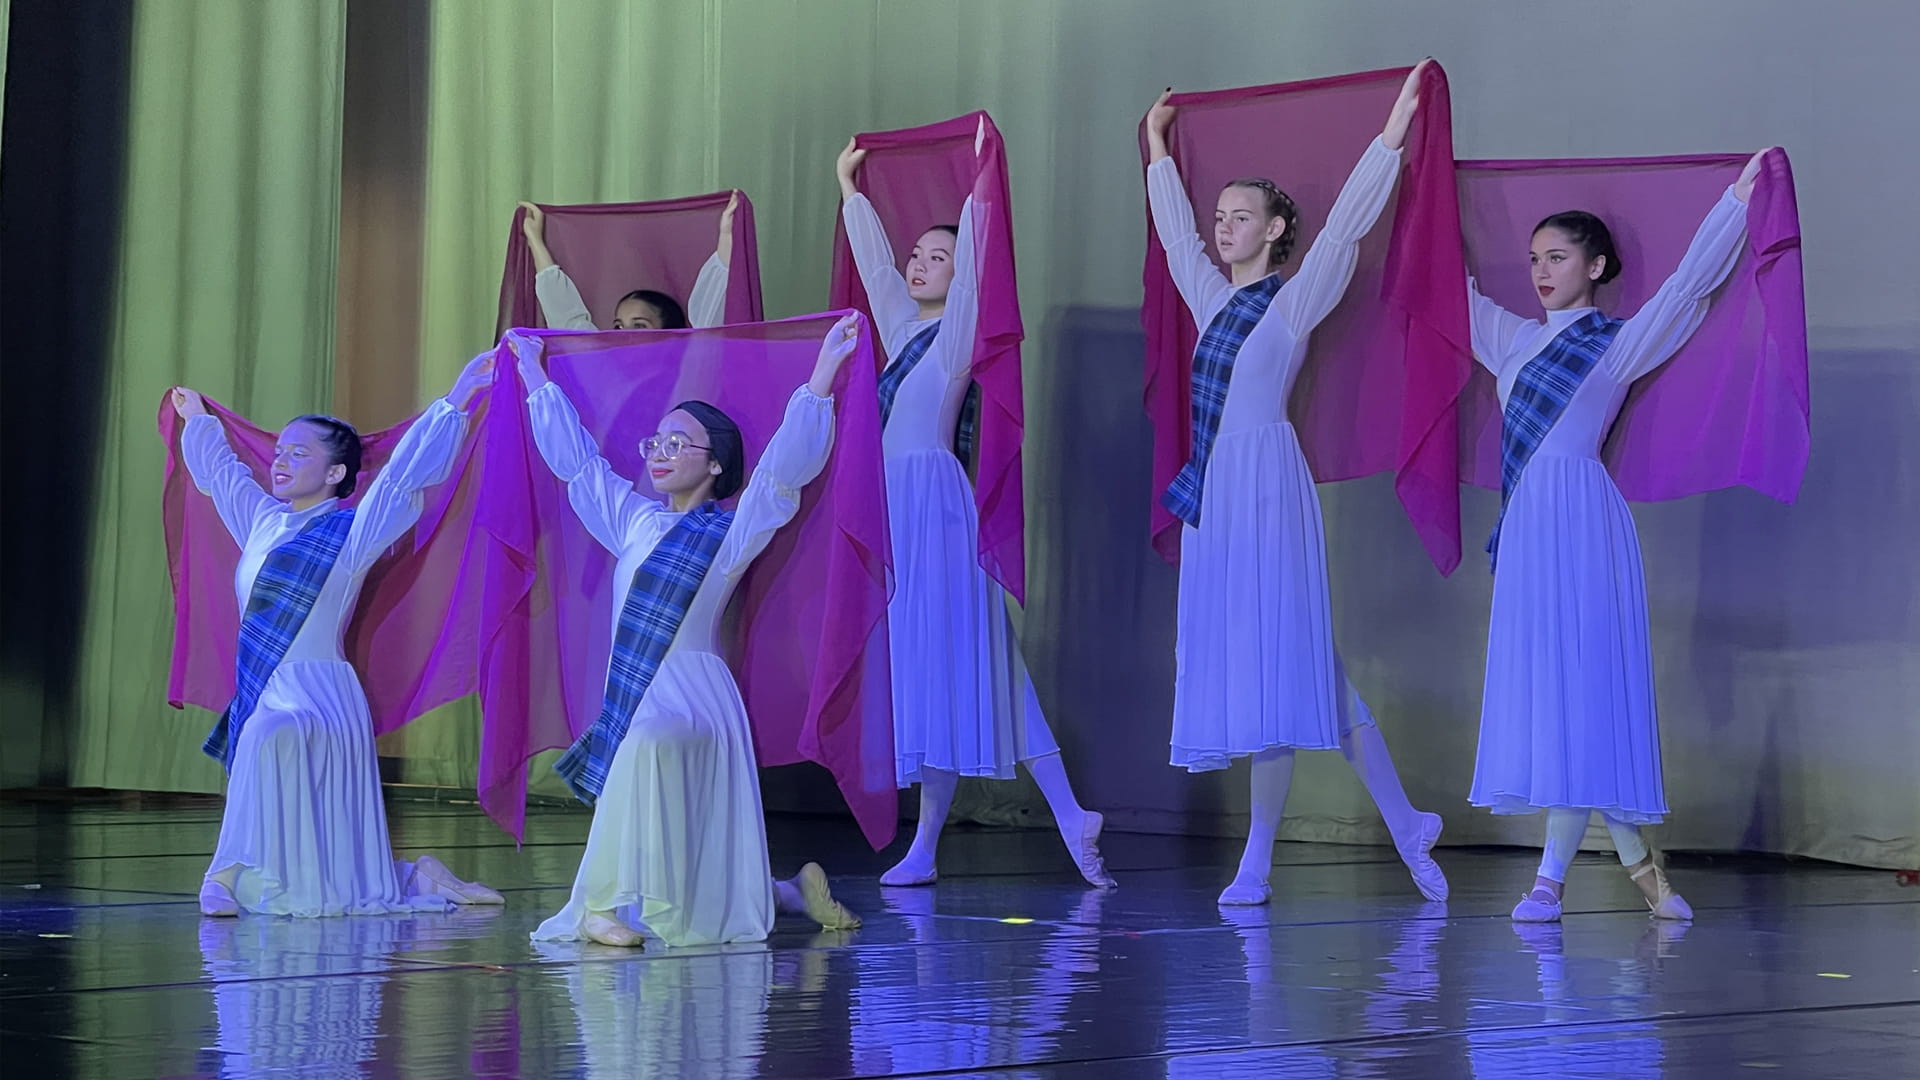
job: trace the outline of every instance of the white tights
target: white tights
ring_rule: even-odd
[[[1546,837],[1538,877],[1564,884],[1568,868],[1586,831],[1592,810],[1557,807],[1547,810]],[[1601,811],[1622,865],[1632,867],[1647,858],[1648,850],[1637,826]]]

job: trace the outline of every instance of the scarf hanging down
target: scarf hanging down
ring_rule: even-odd
[[[1281,276],[1276,273],[1237,291],[1209,325],[1194,351],[1191,380],[1191,447],[1189,459],[1169,485],[1161,500],[1163,506],[1190,527],[1199,528],[1205,474],[1223,413],[1235,361],[1248,336],[1260,322],[1282,285]]]
[[[1594,311],[1563,329],[1519,373],[1504,410],[1501,435],[1502,491],[1501,513],[1486,545],[1491,567],[1495,565],[1504,515],[1520,476],[1538,447],[1565,411],[1575,393],[1610,346],[1623,322]]]
[[[239,630],[234,697],[203,744],[202,751],[217,760],[230,771],[241,728],[257,706],[261,694],[303,626],[334,567],[352,525],[355,510],[346,507],[318,516],[306,524],[293,538],[269,551],[254,580]]]
[[[635,571],[615,632],[602,709],[598,717],[555,764],[555,770],[579,799],[591,806],[602,791],[611,764],[634,715],[701,586],[735,517],[711,503],[680,518]]]

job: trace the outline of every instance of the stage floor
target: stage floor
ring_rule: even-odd
[[[0,804],[0,1056],[6,1076],[707,1077],[1359,1078],[1920,1077],[1920,888],[1900,888],[1893,873],[1759,859],[1673,859],[1673,876],[1698,913],[1691,927],[1654,924],[1611,857],[1583,855],[1572,872],[1565,926],[1519,929],[1506,916],[1535,865],[1524,851],[1442,849],[1454,896],[1447,906],[1423,904],[1389,849],[1279,844],[1271,907],[1230,911],[1214,905],[1237,852],[1228,842],[1113,834],[1105,850],[1122,888],[1105,894],[1082,887],[1052,833],[953,829],[942,846],[944,878],[935,889],[881,890],[875,878],[886,864],[841,823],[792,817],[769,822],[775,872],[820,859],[866,927],[843,935],[784,920],[764,946],[630,952],[595,946],[533,946],[527,933],[562,903],[588,826],[585,812],[535,811],[520,853],[471,808],[395,801],[391,826],[401,855],[429,851],[506,893],[508,906],[423,917],[202,920],[193,900],[217,831],[218,804]]]

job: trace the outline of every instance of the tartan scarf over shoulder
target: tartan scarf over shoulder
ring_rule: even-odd
[[[313,518],[292,538],[269,551],[254,579],[239,630],[234,697],[202,746],[203,752],[218,760],[229,770],[242,726],[254,711],[265,687],[303,626],[334,567],[354,520],[354,509],[344,507]]]
[[[1202,495],[1208,462],[1216,439],[1237,354],[1265,314],[1282,285],[1281,275],[1272,274],[1235,292],[1223,309],[1213,318],[1195,348],[1190,385],[1190,457],[1160,499],[1164,507],[1194,529],[1200,526]]]
[[[1486,546],[1491,566],[1495,566],[1504,516],[1514,490],[1531,457],[1566,410],[1576,392],[1610,346],[1623,322],[1594,311],[1564,328],[1519,372],[1504,409],[1502,427],[1502,511]]]
[[[890,417],[898,390],[906,378],[925,356],[937,335],[940,324],[936,322],[918,332],[904,348],[900,357],[881,374],[877,387],[883,430]],[[970,382],[957,422],[953,450],[963,467],[970,473],[974,470],[978,426],[981,407],[981,390],[978,382]]]
[[[590,727],[557,761],[554,768],[579,799],[591,806],[602,792],[611,764],[635,713],[708,573],[735,516],[710,503],[686,514],[667,531],[634,573],[615,631],[602,711]]]

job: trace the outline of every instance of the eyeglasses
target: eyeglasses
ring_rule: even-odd
[[[644,457],[651,460],[657,457],[665,461],[675,461],[684,450],[692,449],[710,452],[710,447],[693,444],[682,435],[675,433],[665,437],[651,436],[641,441],[640,449]]]

